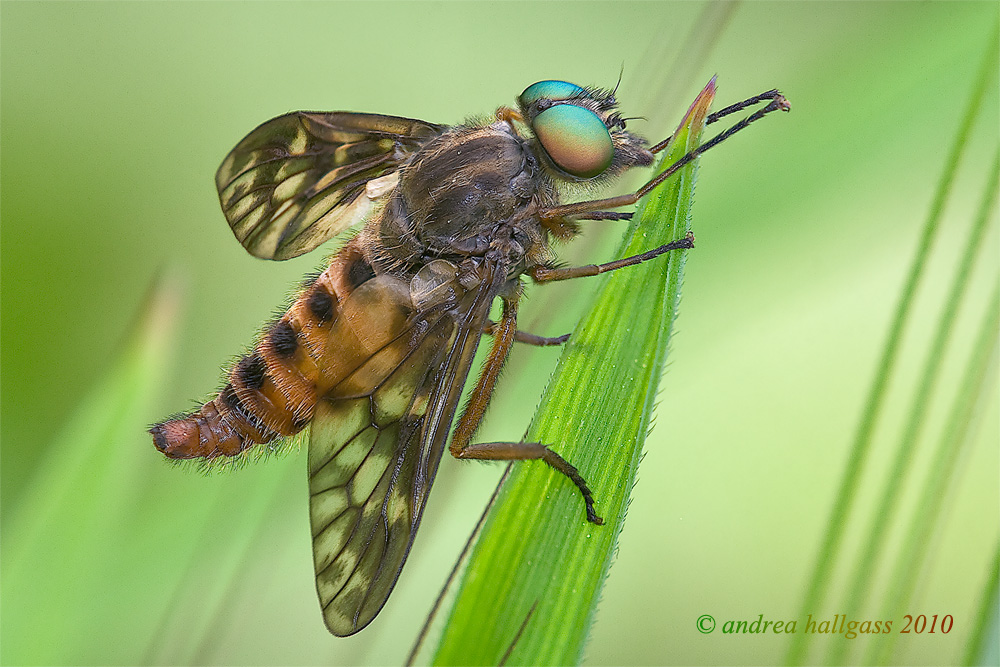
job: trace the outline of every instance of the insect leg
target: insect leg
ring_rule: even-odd
[[[555,337],[546,337],[518,330],[515,333],[514,341],[536,346],[551,346],[560,345],[566,342],[570,338],[570,333]],[[484,333],[491,336],[495,335],[499,324],[491,320],[484,329]]]
[[[472,438],[482,419],[501,370],[516,337],[516,322],[517,304],[516,297],[504,300],[501,320],[495,324],[493,346],[484,363],[479,379],[455,428],[449,448],[452,456],[461,459],[496,460],[542,460],[551,467],[567,476],[579,489],[584,499],[588,521],[600,525],[604,520],[595,513],[592,493],[578,470],[555,452],[541,443],[521,442],[496,442],[471,444]]]
[[[515,335],[515,341],[526,344],[537,346],[554,346],[563,344],[570,338],[570,333],[555,337],[546,337],[521,331],[517,331]]]
[[[790,106],[779,91],[774,89],[747,99],[708,115],[705,122],[708,125],[716,122],[724,117],[740,111],[763,101],[773,101],[779,98],[784,99],[784,104],[790,108]],[[649,149],[651,153],[657,153],[665,148],[673,138],[674,135],[672,135]]]
[[[708,115],[706,119],[706,124],[711,124],[726,116],[757,104],[763,101],[767,101],[771,102],[777,100],[784,111],[790,110],[790,104],[777,89],[773,89],[727,107],[721,110]]]
[[[449,448],[452,455],[459,458],[463,457],[461,453],[469,444],[484,415],[496,383],[516,336],[516,316],[517,304],[516,297],[503,298],[503,307],[501,320],[492,327],[493,345],[485,360],[475,387],[455,428]]]
[[[639,200],[666,180],[680,169],[703,153],[770,113],[778,110],[789,111],[791,106],[781,93],[775,90],[754,97],[726,108],[708,117],[713,122],[724,116],[765,100],[769,100],[768,104],[707,141],[682,157],[635,192],[603,199],[578,202],[546,208],[539,211],[539,216],[543,221],[566,216],[579,217],[586,213],[635,204]],[[661,150],[670,143],[668,138],[650,149],[653,153]]]
[[[573,217],[576,220],[630,220],[633,216],[632,212],[593,211]]]
[[[531,267],[526,273],[536,282],[549,282],[596,275],[628,266],[632,266],[659,256],[669,251],[679,249],[686,249],[694,247],[694,235],[689,231],[684,238],[676,240],[640,254],[597,265],[586,265],[577,267],[553,268],[542,266]]]
[[[541,460],[557,471],[568,477],[579,489],[583,497],[588,521],[601,526],[605,522],[595,511],[592,493],[583,477],[575,467],[550,448],[540,443],[530,442],[489,442],[467,445],[454,456],[463,459],[492,460]]]

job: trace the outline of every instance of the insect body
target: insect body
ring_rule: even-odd
[[[539,282],[593,275],[693,245],[690,235],[634,258],[576,268],[555,268],[550,243],[576,235],[580,219],[628,219],[629,214],[602,210],[632,203],[669,176],[669,170],[634,194],[562,205],[560,186],[611,178],[632,167],[649,165],[666,142],[648,149],[643,138],[627,131],[612,93],[554,80],[529,85],[518,99],[518,109],[500,107],[493,122],[449,127],[406,118],[354,113],[291,113],[264,123],[240,142],[223,162],[216,177],[222,207],[232,229],[247,250],[260,258],[284,259],[302,254],[362,220],[362,230],[333,256],[327,269],[307,285],[286,313],[263,333],[255,348],[232,367],[221,392],[196,412],[152,426],[154,445],[171,459],[234,457],[250,447],[309,429],[308,459],[311,520],[317,588],[327,626],[335,635],[353,635],[379,613],[396,581],[413,540],[445,446],[458,458],[497,460],[541,459],[570,478],[583,496],[588,521],[600,524],[590,491],[575,468],[542,443],[472,443],[503,364],[515,340],[538,344],[561,342],[516,331],[523,274]],[[769,104],[684,158],[682,163],[772,110],[789,108],[776,90],[722,111],[729,113],[766,100]],[[492,346],[463,414],[452,429],[458,403],[483,332],[492,334]],[[502,317],[495,323],[487,318],[496,298],[502,301]]]

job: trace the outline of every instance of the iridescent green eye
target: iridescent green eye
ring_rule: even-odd
[[[560,104],[544,110],[533,119],[531,125],[544,150],[556,165],[565,172],[582,179],[592,178],[602,173],[610,166],[614,153],[614,147],[608,129],[601,118],[591,110],[572,104]]]
[[[528,107],[533,103],[540,99],[545,98],[553,100],[565,100],[585,93],[585,90],[579,86],[568,82],[555,80],[548,80],[535,83],[525,89],[518,99],[519,103],[524,107]]]

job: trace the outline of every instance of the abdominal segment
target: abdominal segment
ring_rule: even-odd
[[[264,333],[254,349],[232,366],[218,395],[194,412],[150,427],[155,446],[171,459],[233,457],[255,444],[267,443],[299,432],[311,421],[317,401],[366,362],[373,355],[399,336],[413,311],[407,282],[387,275],[376,275],[356,244],[350,242],[333,259],[330,266],[298,298],[287,312]]]

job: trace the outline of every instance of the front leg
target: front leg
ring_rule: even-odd
[[[687,164],[708,150],[729,138],[770,113],[777,111],[789,111],[791,107],[786,98],[778,90],[771,90],[725,108],[708,116],[705,122],[712,123],[726,116],[765,101],[766,105],[705,142],[683,156],[635,192],[603,199],[584,201],[553,206],[539,210],[539,216],[543,225],[549,220],[568,217],[576,219],[586,219],[585,215],[592,212],[601,212],[606,209],[633,205]],[[655,154],[670,145],[671,137],[650,148],[650,152]]]

